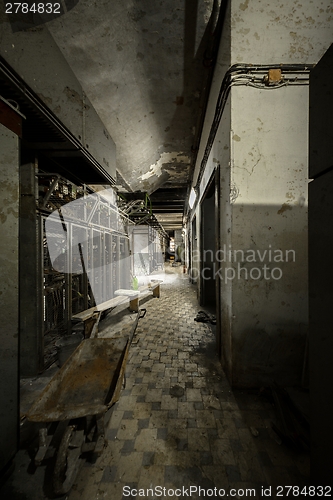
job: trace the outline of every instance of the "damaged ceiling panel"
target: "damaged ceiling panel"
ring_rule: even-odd
[[[186,185],[189,178],[190,157],[181,153],[173,152],[171,153],[163,153],[158,161],[154,164],[150,166],[150,170],[139,177],[141,189],[149,194],[152,193],[162,186],[166,184],[172,187],[176,183],[178,183]]]
[[[198,139],[204,106],[203,99],[212,65],[212,48],[219,9],[219,0],[116,0],[112,2],[108,0],[80,0],[74,8],[65,15],[48,23],[49,30],[73,70],[116,144],[117,156],[117,169],[128,190],[158,193],[158,189],[178,190],[187,186]]]

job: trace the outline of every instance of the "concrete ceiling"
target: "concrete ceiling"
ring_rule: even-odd
[[[181,213],[197,145],[211,65],[212,42],[219,8],[219,0],[97,0],[80,0],[75,7],[64,15],[48,23],[49,30],[83,87],[116,144],[117,154],[117,170],[120,174],[117,183],[124,185],[124,180],[129,190],[147,192],[152,195],[154,211],[158,213],[161,221],[165,218],[168,222],[168,228],[179,227]]]

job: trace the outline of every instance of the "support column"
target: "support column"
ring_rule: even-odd
[[[10,129],[16,130],[16,126],[12,127],[13,121],[20,124],[21,118],[10,107],[1,102],[0,113],[0,224],[1,231],[0,246],[0,323],[1,327],[0,358],[0,470],[4,469],[16,453],[18,446],[19,414],[18,388],[19,334],[19,243],[18,235],[19,231],[19,139],[17,133]]]
[[[302,85],[266,90],[244,87],[234,87],[231,94],[231,204],[232,216],[230,253],[227,247],[224,278],[232,288],[231,330],[232,334],[232,384],[239,387],[257,387],[270,384],[272,380],[283,386],[301,385],[308,323],[307,236],[308,134],[308,86]]]
[[[35,172],[35,165],[32,163],[20,166],[20,187],[21,191],[20,212],[20,330],[20,372],[21,376],[36,376],[43,367],[43,345],[42,326],[43,322],[42,311],[42,289],[43,287],[41,269],[41,262],[42,248],[41,243],[42,223],[41,219],[36,219]]]

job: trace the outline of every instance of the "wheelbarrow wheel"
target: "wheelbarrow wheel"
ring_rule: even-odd
[[[53,472],[53,490],[56,495],[60,496],[68,493],[73,485],[78,471],[80,462],[79,457],[81,453],[81,447],[76,445],[71,446],[71,443],[75,440],[76,426],[70,424],[66,429],[62,437],[58,450]]]

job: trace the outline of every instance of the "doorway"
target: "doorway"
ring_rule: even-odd
[[[215,314],[216,304],[215,282],[214,269],[215,243],[215,183],[213,179],[208,189],[201,204],[201,251],[200,288],[200,305],[207,308],[211,312]]]
[[[198,273],[196,267],[198,262],[197,255],[197,227],[196,222],[197,224],[196,216],[194,216],[191,223],[191,232],[189,236],[189,246],[190,250],[189,267],[189,272],[190,280],[192,284],[197,284],[197,277]]]
[[[220,308],[220,281],[216,259],[217,251],[220,247],[219,209],[220,189],[220,184],[219,180],[220,170],[218,166],[215,170],[206,189],[202,199],[200,212],[201,216],[200,251],[201,260],[200,271],[200,305],[210,314],[216,316],[216,346],[219,356],[221,355]]]

